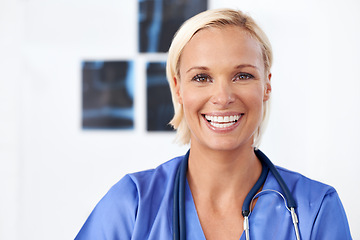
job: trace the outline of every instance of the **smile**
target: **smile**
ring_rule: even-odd
[[[230,127],[235,124],[236,124],[243,114],[238,114],[240,115],[222,116],[217,116],[207,115],[203,115],[204,117],[213,127],[218,128],[226,128]]]

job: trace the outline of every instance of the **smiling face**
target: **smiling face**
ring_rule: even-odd
[[[270,82],[271,74],[266,74],[260,44],[241,28],[234,26],[228,26],[221,28],[209,28],[201,30],[187,43],[181,55],[179,73],[179,78],[175,79],[178,102],[183,105],[184,116],[191,133],[191,147],[198,147],[216,150],[234,150],[245,146],[251,147],[253,140],[253,136],[262,119],[263,109],[263,103],[269,99],[271,87]]]

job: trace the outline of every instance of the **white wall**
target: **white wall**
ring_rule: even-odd
[[[93,0],[79,1],[61,0],[1,0],[0,6],[0,238],[9,240],[72,239],[76,234],[95,205],[108,189],[126,173],[154,167],[176,155],[182,154],[187,150],[172,143],[173,134],[150,134],[145,131],[145,104],[144,61],[151,59],[165,59],[163,55],[138,55],[137,50],[137,1]],[[356,201],[360,194],[359,186],[360,176],[356,171],[360,166],[357,151],[360,141],[360,60],[359,3],[351,0],[337,1],[319,1],[307,0],[294,2],[283,0],[265,1],[209,0],[210,8],[225,7],[235,7],[250,13],[266,31],[273,45],[275,56],[272,81],[273,87],[272,112],[262,148],[277,164],[332,185],[338,190],[349,219],[353,238],[360,239],[360,208]],[[81,131],[81,81],[80,62],[85,59],[137,59],[138,76],[136,80],[135,121],[136,131]]]

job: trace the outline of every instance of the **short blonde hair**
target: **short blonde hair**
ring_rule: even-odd
[[[190,131],[183,115],[183,110],[182,105],[178,102],[175,87],[175,78],[180,79],[179,71],[181,54],[185,46],[197,32],[203,29],[213,27],[236,26],[240,27],[247,31],[252,37],[258,41],[261,47],[265,68],[265,73],[269,75],[272,64],[273,58],[270,42],[267,37],[260,27],[255,22],[251,17],[238,10],[228,9],[215,9],[205,11],[187,20],[179,29],[176,33],[169,49],[166,70],[167,78],[169,82],[175,114],[170,123],[177,131],[177,141],[182,144],[188,144],[190,141]],[[258,147],[265,125],[269,108],[269,101],[265,101],[263,108],[263,119],[255,133],[253,146]]]

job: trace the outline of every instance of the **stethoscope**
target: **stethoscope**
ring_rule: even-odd
[[[254,199],[266,193],[275,193],[280,195],[284,200],[285,206],[291,215],[296,237],[297,240],[300,240],[300,236],[298,226],[298,220],[296,212],[295,214],[296,203],[283,179],[275,167],[265,154],[260,151],[257,148],[254,152],[262,164],[262,171],[259,178],[244,200],[242,208],[242,214],[244,218],[244,228],[246,240],[250,240],[249,227],[249,219]],[[185,156],[178,169],[176,174],[174,188],[173,215],[173,240],[185,240],[186,238],[185,206],[185,196],[186,174],[188,166],[188,161],[190,149]],[[268,189],[258,192],[263,185],[267,176],[269,170],[272,173],[283,191],[284,195],[277,191]]]

